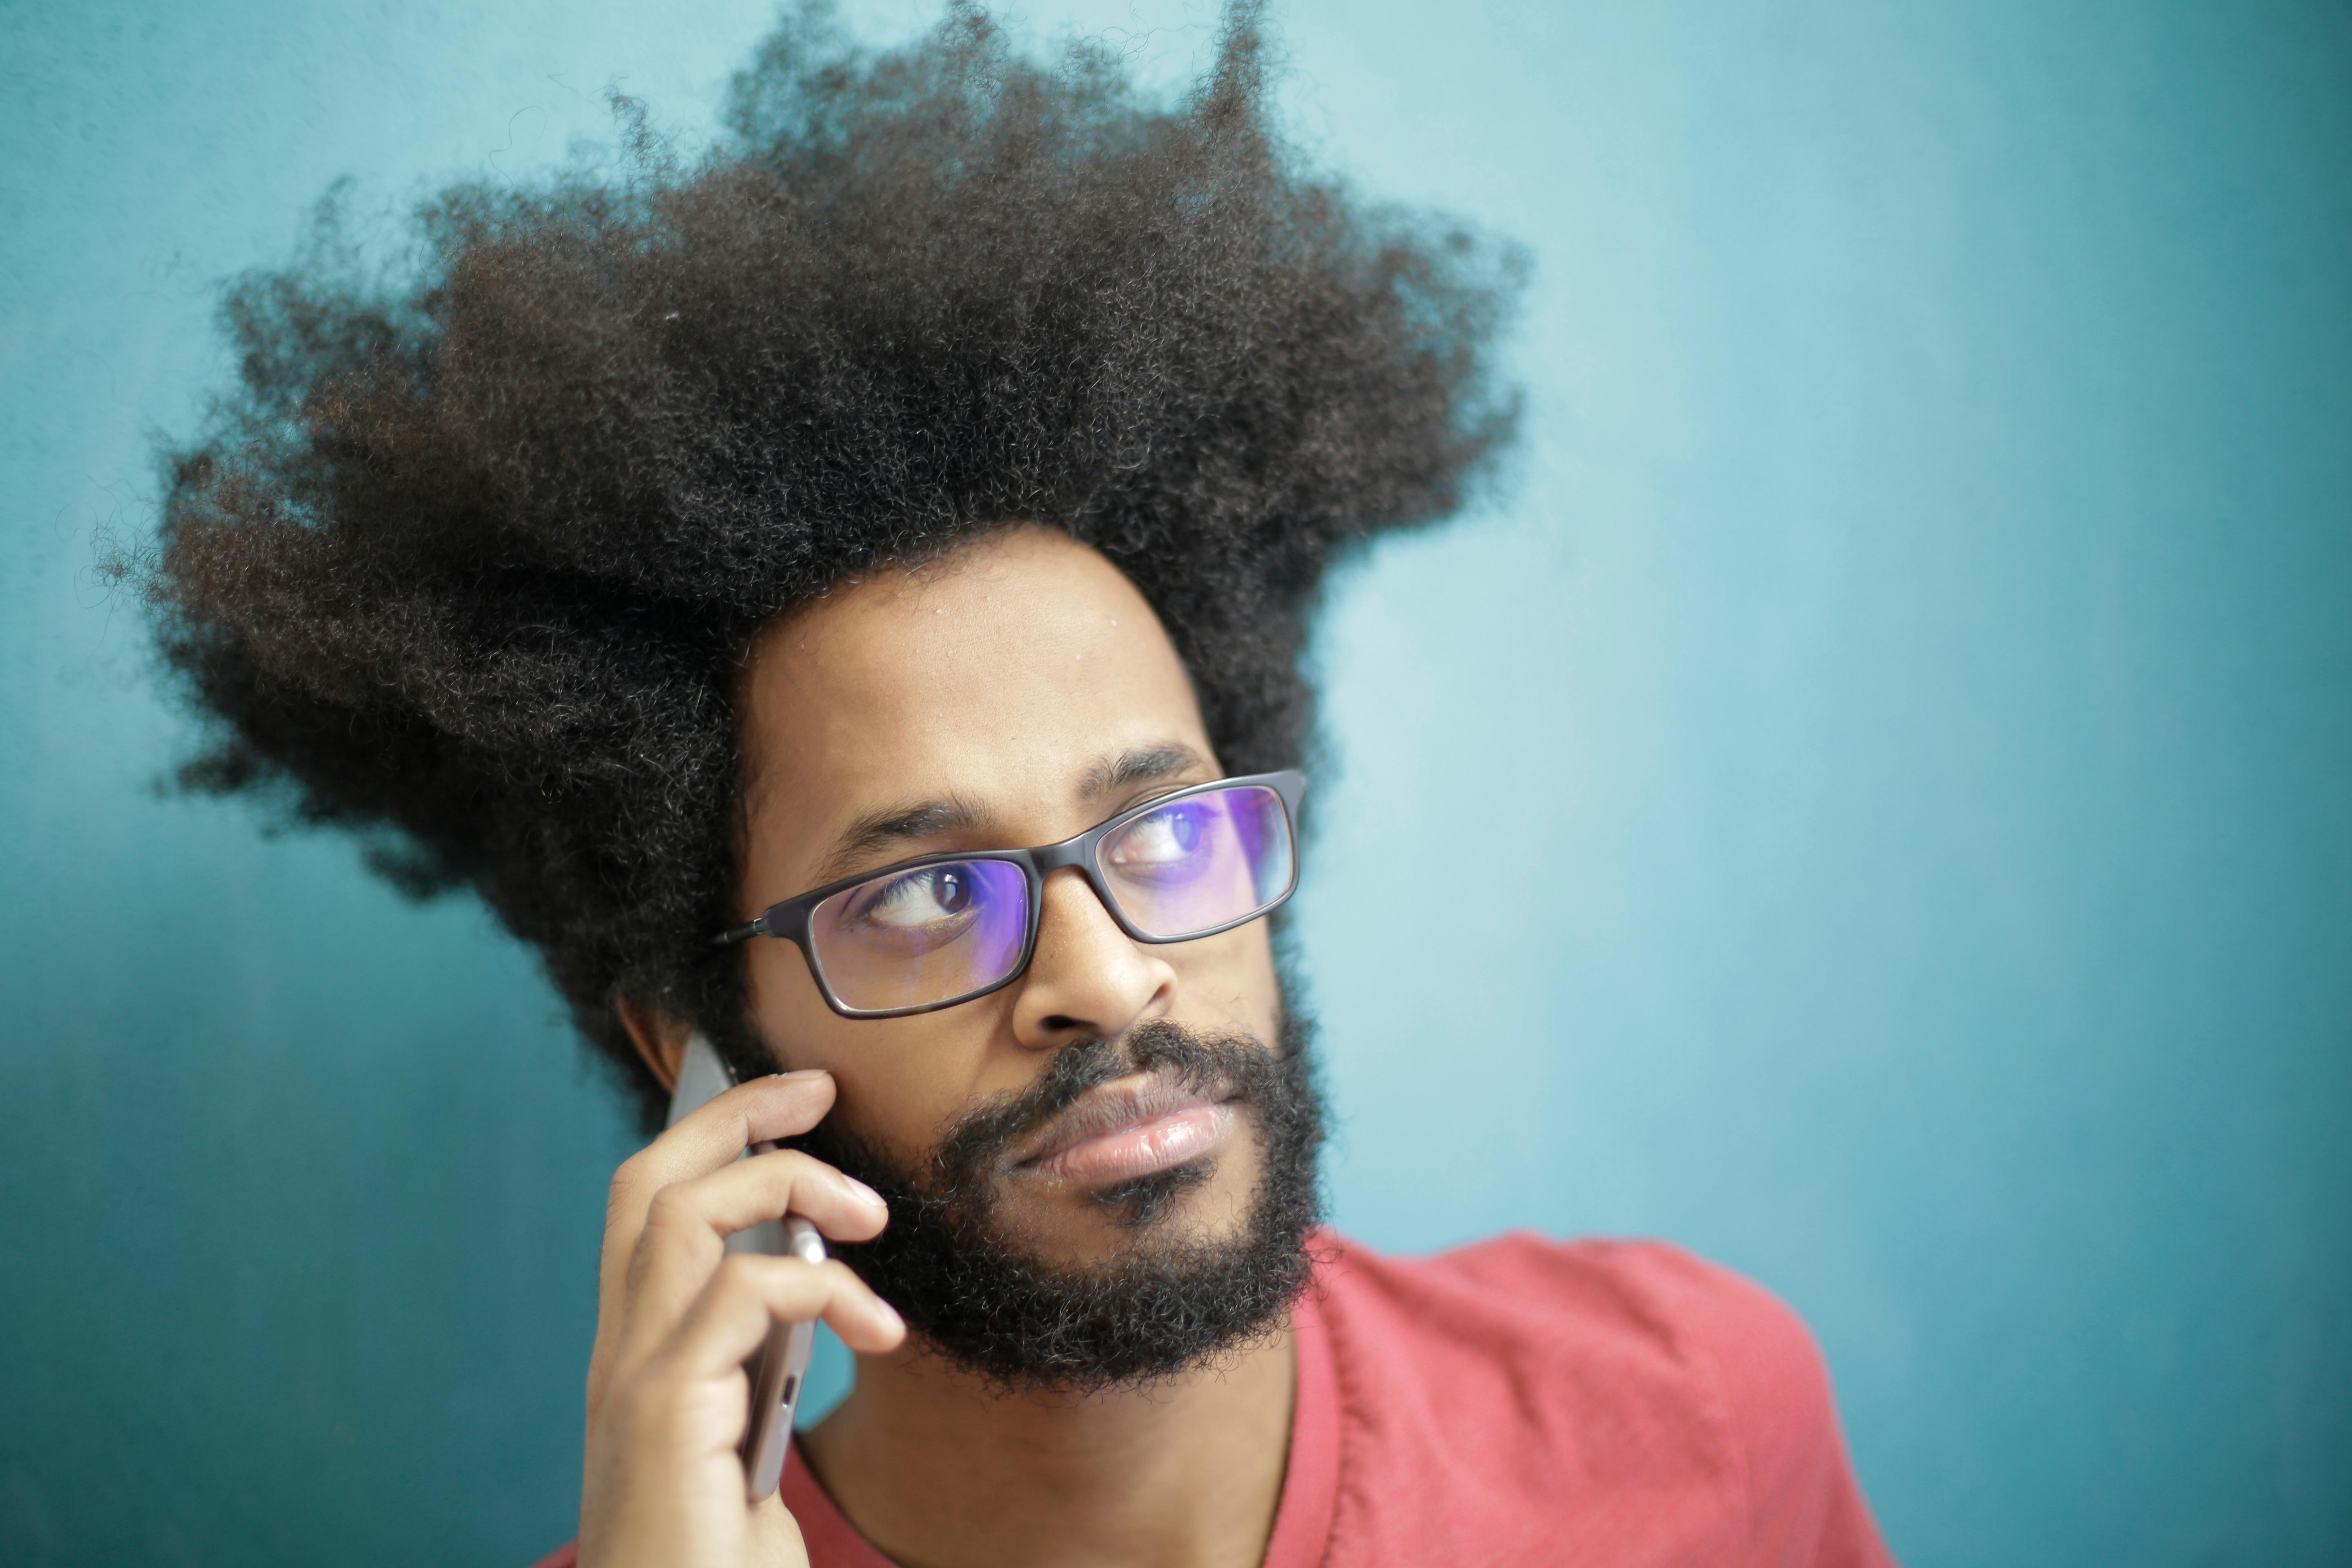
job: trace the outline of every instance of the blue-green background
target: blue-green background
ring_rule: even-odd
[[[1340,1221],[1375,1243],[1423,1248],[1510,1226],[1666,1235],[1761,1277],[1808,1315],[1832,1362],[1859,1468],[1896,1550],[1913,1564],[2316,1564],[2352,1562],[2352,15],[2341,4],[1614,0],[1534,5],[1299,0],[1285,9],[1289,108],[1309,145],[1379,193],[1445,205],[1529,246],[1535,277],[1514,353],[1530,400],[1513,488],[1461,528],[1387,548],[1339,584],[1317,644],[1339,759],[1299,917],[1343,1129],[1331,1181]],[[768,15],[761,0],[419,5],[412,0],[6,1],[0,13],[0,1525],[5,1563],[519,1564],[569,1534],[602,1186],[625,1140],[527,959],[467,906],[404,906],[333,840],[263,837],[245,808],[160,797],[152,784],[189,739],[150,680],[137,615],[92,573],[100,540],[152,527],[152,433],[187,430],[229,366],[208,325],[218,279],[289,252],[311,199],[349,174],[358,211],[390,214],[444,177],[524,177],[609,130],[599,91],[617,79],[690,142]],[[1033,24],[1115,30],[1160,80],[1202,55],[1203,7],[1049,0]],[[899,35],[924,13],[894,0],[855,12]]]

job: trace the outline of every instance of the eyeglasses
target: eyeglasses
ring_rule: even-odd
[[[1022,975],[1034,953],[1045,877],[1066,866],[1078,868],[1118,926],[1138,942],[1171,943],[1218,934],[1266,913],[1290,897],[1297,881],[1295,818],[1307,783],[1301,773],[1286,771],[1213,782],[1154,798],[1058,844],[1033,848],[925,856],[772,904],[751,921],[717,937],[721,945],[770,935],[798,945],[828,1006],[853,1019],[894,1017],[944,1008],[992,993]]]

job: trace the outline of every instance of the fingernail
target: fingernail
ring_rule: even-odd
[[[887,1205],[878,1193],[866,1184],[854,1177],[844,1174],[841,1178],[855,1197],[873,1206],[887,1209]]]
[[[818,1068],[807,1068],[772,1075],[782,1081],[803,1081],[830,1076],[827,1069]]]

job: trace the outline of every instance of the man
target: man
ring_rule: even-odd
[[[1482,247],[1307,180],[1264,127],[1252,19],[1229,22],[1215,74],[1181,113],[1142,103],[1098,56],[1049,73],[1010,56],[981,16],[961,9],[919,47],[873,57],[804,13],[737,83],[728,148],[686,169],[648,146],[627,181],[446,196],[429,216],[436,263],[414,291],[384,298],[313,273],[253,281],[235,298],[247,389],[209,442],[178,460],[156,587],[169,654],[223,729],[192,779],[215,788],[290,787],[308,817],[357,826],[406,887],[472,887],[528,942],[655,1121],[698,1030],[743,1080],[651,1142],[613,1182],[587,1411],[581,1564],[887,1563],[1883,1563],[1803,1328],[1758,1289],[1664,1247],[1499,1240],[1424,1262],[1381,1258],[1318,1226],[1314,1164],[1321,1124],[1306,1024],[1288,1005],[1269,921],[1296,883],[1308,702],[1297,663],[1326,563],[1371,531],[1444,517],[1508,430],[1485,353],[1509,279]],[[745,1362],[774,1323],[822,1317],[860,1356],[855,1391],[794,1447],[779,1497],[744,1502]],[[726,1255],[726,1237],[789,1211],[819,1226],[842,1262]]]

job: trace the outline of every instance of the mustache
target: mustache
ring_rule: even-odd
[[[1025,1089],[995,1096],[961,1116],[940,1141],[929,1163],[933,1189],[941,1194],[968,1192],[987,1180],[1011,1152],[1065,1113],[1093,1089],[1139,1074],[1157,1073],[1186,1091],[1227,1093],[1237,1105],[1247,1105],[1259,1096],[1269,1071],[1280,1059],[1274,1047],[1247,1032],[1203,1035],[1165,1020],[1154,1020],[1114,1039],[1096,1038],[1064,1047],[1038,1079]]]

